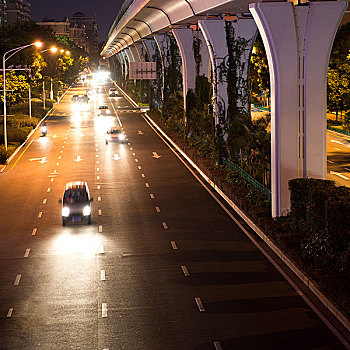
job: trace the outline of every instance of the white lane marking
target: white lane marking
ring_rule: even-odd
[[[38,213],[38,218],[41,218],[43,213],[41,212]]]
[[[204,307],[200,297],[195,297],[195,301],[200,312],[204,312],[206,311]]]
[[[97,187],[98,190],[102,188],[101,187],[99,184]]]
[[[96,164],[99,164],[99,160],[98,161],[97,159]]]
[[[145,178],[145,174],[141,174],[141,177],[144,178]]]
[[[331,140],[332,143],[335,143],[343,145],[343,143],[339,141],[335,140]]]
[[[105,270],[101,270],[101,281],[105,281],[106,279],[106,274]]]
[[[46,204],[47,203],[47,199],[44,199],[43,202],[43,204]]]
[[[149,183],[145,183],[145,185],[148,189],[150,187]]]
[[[53,182],[54,181],[54,177],[52,177],[50,181]]]
[[[171,241],[171,243],[173,250],[178,250],[178,249],[177,245],[175,241]]]
[[[59,164],[61,163],[57,162],[56,165],[59,166]]]
[[[99,172],[100,170],[100,168],[95,169]]]
[[[98,201],[101,201],[101,197],[99,195],[98,197]]]
[[[98,144],[96,142],[96,147],[98,147]]]
[[[103,226],[101,225],[99,225],[98,230],[99,233],[102,233],[103,229]]]
[[[131,146],[130,150],[132,151],[133,149]]]
[[[214,342],[215,349],[218,350],[222,350],[222,348],[220,342],[216,341],[217,342]]]
[[[340,151],[340,149],[335,147],[334,150]]]
[[[64,141],[64,144],[66,144],[66,141]]]
[[[141,170],[142,169],[141,166],[138,166],[138,169]]]
[[[161,212],[160,207],[156,206],[155,208],[158,213],[160,213]]]
[[[100,149],[96,149],[96,152],[100,151],[98,150]]]
[[[35,236],[37,232],[37,228],[33,228],[32,235]]]
[[[333,164],[334,162],[330,160],[327,160],[327,162]]]
[[[98,211],[98,215],[101,216],[102,214],[102,212],[100,208]]]
[[[100,155],[96,155],[97,159],[99,156]]]
[[[64,148],[64,145],[61,147]]]
[[[345,170],[350,171],[350,169],[346,167],[344,167]]]
[[[338,176],[344,179],[349,180],[349,178],[347,176],[343,175],[340,173],[332,171],[330,171],[330,174],[333,174]]]
[[[99,254],[104,254],[105,253],[104,246],[102,245],[100,245],[99,252]]]
[[[186,266],[184,265],[182,265],[181,268],[183,272],[185,277],[188,277],[190,275],[188,270]]]
[[[130,145],[130,143],[127,144]]]
[[[77,158],[73,160],[78,163],[81,161],[83,161],[83,160],[80,155],[77,155]]]
[[[63,153],[63,150],[61,150],[60,153]]]
[[[47,157],[43,157],[41,158],[32,158],[28,160],[31,161],[37,161],[42,164],[46,163],[47,162],[46,158],[47,160]]]
[[[134,156],[137,154],[133,153],[131,154]]]
[[[51,190],[51,188],[49,188],[48,187],[47,192],[50,192]]]
[[[97,180],[100,180],[100,176],[97,176]]]
[[[135,162],[138,162],[138,159],[135,159]]]
[[[122,124],[120,119],[118,115],[117,118],[117,119],[121,127],[122,127]]]
[[[17,274],[14,284],[14,286],[18,286],[20,282],[21,277],[20,273],[18,276]]]
[[[167,223],[166,222],[162,222],[163,227],[164,229],[168,229]]]
[[[143,135],[144,133],[140,130],[138,130],[138,135]]]
[[[27,248],[25,251],[24,258],[28,258],[29,257],[30,249],[31,248]]]
[[[154,194],[150,194],[150,198],[154,199],[154,197],[155,199]]]
[[[107,303],[102,303],[102,318],[106,318],[107,316]]]
[[[158,152],[152,152],[153,155],[152,156],[153,158],[158,159],[161,157],[161,156],[156,153]]]
[[[12,315],[14,309],[13,308],[9,308],[7,315],[7,318],[10,318]]]
[[[59,156],[58,158],[60,161],[61,157],[61,156]]]

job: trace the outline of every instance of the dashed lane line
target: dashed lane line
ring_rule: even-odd
[[[14,309],[13,308],[9,308],[7,315],[7,318],[11,318],[12,314]]]
[[[105,270],[101,270],[100,274],[101,272],[101,281],[105,281],[106,279],[106,271]]]
[[[150,187],[149,183],[145,183],[145,185],[148,189]]]
[[[101,216],[102,214],[102,212],[99,208],[98,213],[98,215]]]
[[[18,286],[20,282],[21,276],[19,273],[16,277],[15,281],[14,282],[14,286]]]
[[[107,316],[107,303],[102,303],[102,318],[106,318]]]
[[[47,199],[45,198],[42,203],[45,204],[47,203]]]
[[[25,250],[24,257],[24,258],[28,258],[30,253],[30,248],[28,248]]]
[[[222,348],[220,342],[216,341],[217,342],[214,342],[215,349],[218,350],[222,350]]]
[[[164,229],[168,229],[168,226],[166,222],[162,222],[163,227]]]
[[[33,228],[32,232],[32,236],[35,236],[37,232],[37,228]]]
[[[43,214],[43,212],[39,212],[38,214],[38,218],[41,218]]]
[[[103,231],[103,226],[101,225],[99,225],[98,230],[99,233],[102,233]]]
[[[151,193],[150,196],[151,199],[154,199],[155,198],[154,194]]]
[[[195,301],[200,312],[204,312],[206,311],[200,297],[195,297]]]
[[[155,208],[158,213],[160,213],[161,212],[160,207],[156,206]]]
[[[177,245],[175,241],[171,241],[171,245],[173,249],[174,250],[178,250],[178,249]]]
[[[190,275],[190,274],[186,266],[184,265],[182,265],[181,268],[185,277],[191,276]]]

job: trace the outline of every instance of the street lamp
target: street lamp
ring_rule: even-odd
[[[43,107],[45,111],[46,105],[46,101],[45,86],[44,75],[43,78]],[[56,46],[53,46],[48,49],[42,51],[39,53],[43,53],[49,51],[54,54],[57,53],[58,49]],[[50,98],[52,101],[53,97],[53,92],[52,79],[50,76],[51,81],[51,85]],[[61,49],[60,52],[62,51]]]
[[[39,49],[42,45],[42,42],[37,41],[33,43],[19,47],[10,50],[4,53],[3,58],[3,104],[4,114],[3,112],[4,118],[4,139],[5,149],[7,152],[7,139],[6,118],[6,68],[6,61],[14,55],[20,51],[26,48],[31,46],[35,46]],[[7,58],[6,57],[7,53],[8,54],[11,53]]]

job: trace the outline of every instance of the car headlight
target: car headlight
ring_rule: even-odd
[[[121,133],[120,135],[119,133],[119,140],[124,140],[125,139],[125,135]]]
[[[63,207],[62,210],[62,216],[64,217],[68,217],[70,213],[70,209],[67,207]]]
[[[83,210],[83,215],[85,216],[89,216],[91,214],[91,210],[90,206],[85,206]]]

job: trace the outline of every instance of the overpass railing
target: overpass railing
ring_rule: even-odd
[[[327,129],[335,132],[340,133],[345,135],[350,136],[350,131],[345,130],[336,128],[331,126],[327,126]]]

